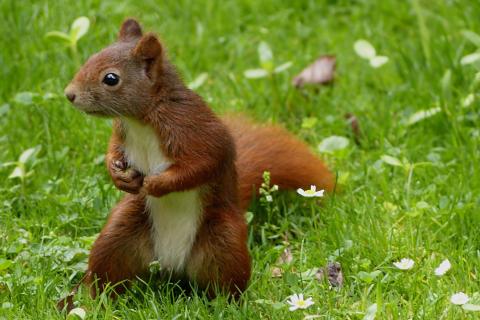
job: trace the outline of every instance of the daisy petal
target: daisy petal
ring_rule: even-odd
[[[297,188],[297,193],[303,196],[307,196],[305,194],[305,190],[304,190],[300,188],[298,190]]]
[[[305,300],[303,294],[295,294],[291,296],[290,296],[288,301],[286,302],[290,305],[289,309],[290,311],[294,311],[298,309],[305,309],[309,307],[314,304],[314,303],[311,297],[310,297]]]
[[[442,276],[451,269],[451,264],[448,259],[445,259],[435,270],[435,275],[438,276]]]
[[[395,262],[393,263],[395,267],[401,270],[407,270],[412,269],[414,265],[414,261],[412,259],[406,258],[404,258],[399,261],[400,262]]]
[[[451,303],[457,305],[462,305],[466,304],[469,300],[469,296],[462,292],[458,292],[458,293],[453,294],[450,299]]]

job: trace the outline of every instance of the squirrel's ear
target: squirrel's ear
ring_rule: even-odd
[[[155,35],[151,33],[148,33],[142,37],[137,44],[134,50],[134,55],[143,59],[149,60],[153,59],[160,58],[162,53],[162,47],[159,41]]]
[[[139,41],[133,51],[133,55],[141,60],[145,61],[147,75],[148,73],[151,77],[154,73],[153,70],[160,70],[162,63],[162,57],[163,51],[162,46],[159,41],[155,35],[151,33],[146,33]]]
[[[119,32],[118,39],[120,41],[127,42],[136,40],[142,36],[142,32],[140,24],[134,19],[126,19],[122,24]]]

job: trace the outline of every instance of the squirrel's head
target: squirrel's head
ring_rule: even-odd
[[[130,116],[134,117],[142,115],[143,111],[151,103],[154,92],[161,84],[164,65],[164,55],[162,46],[156,36],[150,33],[143,35],[140,25],[136,20],[128,19],[122,25],[118,37],[118,41],[90,57],[77,73],[65,90],[66,97],[73,103],[75,107],[89,114],[101,116]]]

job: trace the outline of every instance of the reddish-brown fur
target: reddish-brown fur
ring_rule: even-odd
[[[238,187],[239,191],[240,207],[245,211],[248,207],[254,190],[257,191],[263,180],[262,175],[263,171],[269,171],[271,175],[271,183],[278,185],[280,190],[284,190],[310,187],[310,185],[314,185],[329,192],[333,191],[334,185],[334,178],[328,169],[309,149],[307,145],[282,128],[275,126],[264,126],[251,123],[247,118],[229,116],[223,119],[234,139],[237,152],[236,166],[239,179]]]
[[[270,171],[272,182],[282,189],[293,189],[315,185],[329,191],[333,190],[333,177],[324,164],[310,152],[307,146],[279,127],[254,125],[242,117],[220,120],[197,94],[186,88],[166,58],[159,42],[152,34],[142,35],[140,27],[134,20],[128,20],[122,25],[118,42],[89,59],[66,90],[67,95],[75,95],[75,106],[88,113],[106,116],[129,116],[153,128],[158,138],[159,147],[173,164],[159,174],[150,174],[128,167],[122,148],[126,132],[121,120],[116,119],[106,158],[107,166],[115,186],[128,193],[114,209],[92,249],[85,281],[91,288],[93,297],[97,287],[101,292],[107,283],[114,284],[140,276],[147,271],[149,262],[155,259],[152,240],[150,236],[151,226],[145,201],[145,196],[161,197],[168,194],[198,188],[202,190],[202,215],[194,243],[184,270],[178,275],[194,281],[212,296],[216,287],[235,296],[246,288],[250,275],[250,259],[247,247],[247,227],[243,213],[248,206],[254,190],[258,190],[264,171]],[[116,88],[102,87],[101,80],[104,73],[112,68],[122,74],[122,83]],[[120,285],[116,292],[123,291]]]

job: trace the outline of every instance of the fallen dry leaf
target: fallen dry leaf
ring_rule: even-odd
[[[277,261],[277,264],[288,264],[292,262],[293,260],[293,255],[292,255],[290,247],[286,247]]]
[[[326,267],[322,268],[319,269],[315,275],[315,278],[319,281],[323,281],[324,277],[325,277],[325,273],[327,274],[329,283],[334,287],[342,288],[343,284],[343,274],[342,272],[340,263],[336,262],[329,262]]]
[[[307,67],[292,80],[292,84],[297,87],[302,87],[306,84],[316,84],[320,85],[324,84],[328,84],[332,82],[334,78],[335,69],[336,65],[336,57],[332,55],[325,55],[320,57]]]
[[[282,268],[277,267],[273,267],[271,270],[271,274],[272,278],[278,278],[282,277],[282,273],[283,273],[281,269]]]
[[[81,285],[88,276],[91,276],[91,271],[88,271],[83,277],[74,287],[70,293],[65,297],[57,301],[57,310],[61,312],[65,311],[66,310],[68,314],[71,310],[75,308],[74,299],[74,298],[78,291]]]
[[[346,119],[351,128],[355,143],[358,145],[360,145],[361,132],[360,129],[359,123],[357,118],[354,114],[350,113],[346,113],[345,115],[345,119]]]
[[[328,273],[328,279],[331,285],[335,287],[342,287],[343,283],[343,275],[340,263],[336,262],[332,262],[334,263],[328,263],[327,267]]]

